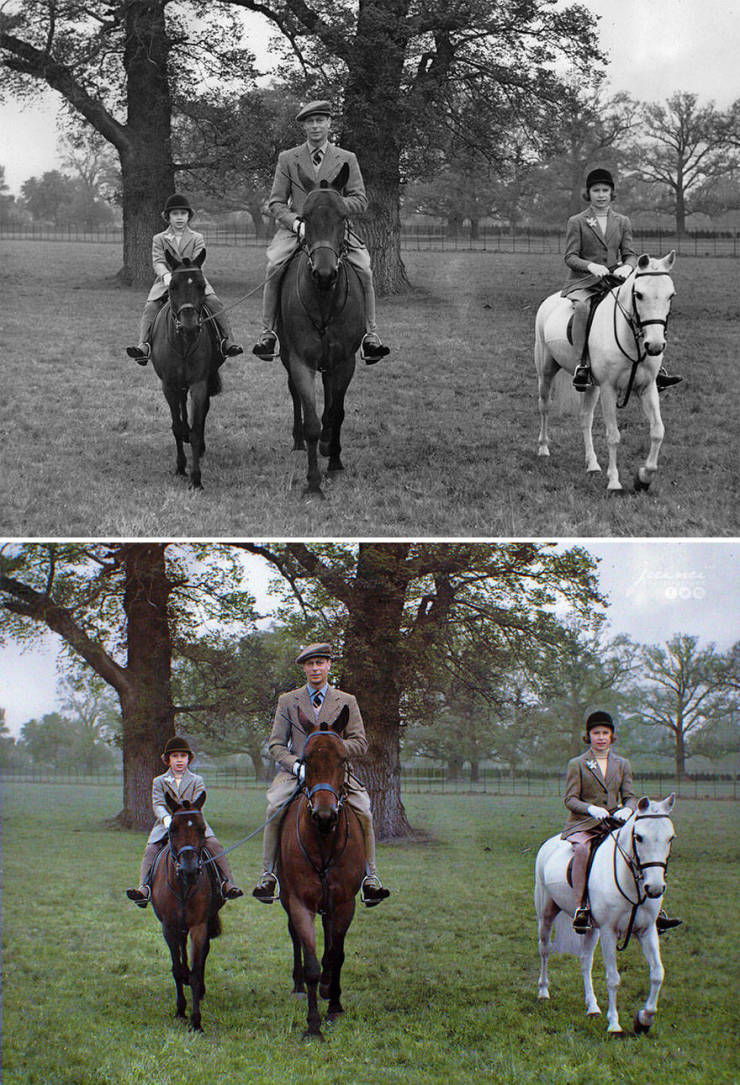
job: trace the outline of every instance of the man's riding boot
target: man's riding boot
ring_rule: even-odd
[[[126,352],[128,356],[136,360],[139,365],[146,366],[148,362],[150,354],[150,345],[146,342],[142,342],[136,346],[131,346],[126,348]]]
[[[256,886],[252,891],[252,895],[257,899],[264,903],[273,903],[277,898],[278,883],[275,875],[271,872],[265,871],[261,876]]]
[[[276,355],[277,337],[275,333],[268,329],[264,329],[252,349],[252,353],[263,360],[272,360]]]

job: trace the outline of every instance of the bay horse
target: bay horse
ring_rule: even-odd
[[[615,953],[625,947],[633,932],[637,937],[649,967],[650,985],[646,1002],[633,1019],[635,1034],[648,1032],[657,1013],[658,999],[664,976],[656,923],[666,885],[666,870],[675,831],[670,816],[676,797],[672,794],[661,802],[642,797],[632,815],[618,828],[612,831],[597,848],[587,879],[593,929],[582,936],[572,931],[571,918],[578,904],[568,878],[568,869],[573,851],[571,844],[557,835],[546,841],[538,852],[535,869],[535,904],[537,913],[541,967],[538,983],[538,999],[549,999],[548,961],[551,931],[555,925],[554,950],[579,955],[584,986],[587,1016],[598,1016],[601,1012],[594,992],[591,975],[596,945],[600,938],[605,968],[608,994],[608,1034],[623,1034],[617,1010],[617,992],[620,980]]]
[[[350,713],[345,705],[330,726],[323,721],[319,727],[300,713],[301,723],[308,734],[304,750],[305,779],[302,793],[293,800],[282,821],[278,854],[278,872],[281,902],[288,915],[288,925],[293,947],[293,993],[299,995],[307,991],[307,1027],[303,1037],[322,1036],[317,991],[328,1001],[327,1020],[331,1022],[344,1012],[341,1002],[341,971],[344,960],[344,941],[355,911],[355,899],[365,873],[364,841],[359,819],[345,800],[346,748],[342,736]],[[324,937],[324,951],[320,967],[316,953],[315,917],[321,914]]]
[[[655,378],[661,365],[666,343],[666,328],[675,291],[670,273],[675,260],[675,250],[659,260],[643,253],[632,273],[618,286],[612,289],[596,307],[588,338],[593,385],[580,395],[580,422],[584,440],[587,473],[601,472],[592,441],[593,414],[599,398],[605,424],[608,449],[607,490],[612,495],[623,491],[617,465],[617,449],[620,439],[616,410],[626,404],[632,389],[638,394],[649,427],[650,449],[644,464],[638,467],[634,477],[634,488],[638,492],[647,490],[655,477],[664,430]],[[540,424],[537,456],[549,457],[548,414],[552,382],[559,370],[563,370],[560,380],[573,373],[579,360],[568,336],[568,326],[572,313],[572,302],[555,293],[542,302],[536,317],[534,357],[538,380]]]
[[[205,994],[205,965],[211,940],[221,934],[221,923],[218,913],[223,903],[206,863],[208,856],[205,846],[205,823],[201,810],[206,798],[205,790],[192,803],[185,801],[180,804],[168,793],[164,798],[172,815],[168,835],[168,846],[158,855],[151,881],[151,900],[154,911],[162,926],[163,935],[170,951],[176,990],[176,1016],[183,1019],[186,1015],[185,984],[190,986],[192,1001],[190,1029],[202,1032],[200,1004]],[[188,963],[188,936],[190,940],[191,964]]]
[[[305,232],[300,251],[289,263],[282,281],[277,326],[282,362],[288,373],[288,383],[293,405],[293,450],[307,449],[307,485],[303,493],[323,496],[317,452],[328,457],[329,474],[343,470],[340,435],[345,413],[345,395],[355,371],[355,356],[365,332],[364,297],[358,274],[344,259],[347,216],[341,192],[349,176],[349,168],[346,162],[332,182],[323,181],[319,184],[299,169],[299,181],[308,194],[302,212]],[[315,379],[317,372],[321,373],[324,397],[324,407],[320,421],[316,407]]]
[[[162,383],[163,392],[169,406],[177,452],[176,473],[185,476],[187,463],[183,445],[190,442],[192,461],[189,482],[190,489],[202,490],[200,461],[205,452],[204,428],[211,397],[220,393],[222,386],[219,372],[220,356],[216,330],[207,307],[204,278],[201,268],[207,254],[205,248],[193,259],[178,260],[167,251],[165,257],[172,274],[169,286],[169,299],[158,315],[152,332],[151,357],[154,369]],[[190,396],[191,416],[188,420],[188,392]]]

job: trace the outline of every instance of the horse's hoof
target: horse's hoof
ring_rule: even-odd
[[[601,469],[598,465],[594,467],[588,467],[586,470],[588,475],[596,475],[601,474]]]
[[[308,1040],[317,1039],[323,1042],[325,1039],[320,1029],[313,1030],[307,1028],[302,1035],[302,1040]]]
[[[550,454],[549,449],[545,448],[538,447],[537,454],[538,457],[545,457],[549,458]]]
[[[589,1011],[586,1016],[589,1018],[597,1018],[601,1016],[601,1011],[597,1009],[598,1010]]]
[[[191,479],[189,482],[188,487],[190,490],[197,491],[203,491],[203,486],[201,480],[195,480]]]
[[[318,487],[312,487],[309,485],[304,488],[303,492],[303,496],[307,498],[315,496],[321,499],[325,499],[325,495],[322,490]]]
[[[291,993],[293,997],[297,1000],[305,1000],[307,996],[305,990],[294,989]]]
[[[642,1024],[638,1012],[635,1016],[633,1024],[634,1034],[639,1035],[647,1034],[650,1030],[652,1022],[647,1025]]]
[[[330,1008],[327,1013],[326,1019],[328,1023],[332,1023],[338,1020],[344,1013],[343,1007],[342,1008],[331,1010]]]
[[[189,1031],[203,1033],[204,1030],[200,1024],[196,1024],[191,1022],[189,1026]]]
[[[328,984],[319,984],[319,996],[323,999],[328,1000],[330,996],[330,989]]]
[[[320,441],[318,445],[318,450],[320,455],[324,457],[328,457],[330,453],[330,443],[328,442]]]
[[[651,480],[645,481],[640,477],[639,469],[634,476],[634,491],[638,493],[649,491]]]
[[[607,1034],[609,1038],[613,1038],[622,1040],[626,1038],[625,1032],[621,1028],[617,1030],[608,1030]]]
[[[619,489],[615,488],[607,489],[607,496],[611,498],[612,497],[624,497],[625,493],[624,489],[620,487]]]

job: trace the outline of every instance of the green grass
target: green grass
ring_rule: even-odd
[[[686,923],[661,942],[666,973],[658,1017],[650,1036],[618,1043],[607,1038],[605,1021],[585,1018],[578,963],[570,957],[552,960],[551,1003],[536,1001],[537,956],[531,877],[537,845],[564,820],[559,800],[481,796],[407,797],[411,822],[424,829],[429,842],[379,847],[381,873],[394,894],[380,909],[359,909],[349,934],[343,978],[345,1017],[328,1030],[326,1043],[301,1041],[306,1005],[290,997],[291,953],[284,912],[246,898],[223,909],[224,934],[213,943],[208,963],[202,1037],[175,1021],[170,959],[154,915],[132,907],[122,891],[135,880],[144,839],[103,827],[118,807],[116,789],[33,785],[4,786],[4,897],[3,1064],[8,1085],[209,1085],[323,1083],[534,1082],[549,1085],[620,1085],[669,1079],[682,1084],[736,1082],[740,1069],[733,1059],[732,1033],[736,988],[738,820],[735,806],[725,803],[680,801],[675,810],[677,837],[669,879],[668,905]],[[234,842],[262,820],[262,800],[216,789],[209,798],[209,817],[223,843]],[[620,1012],[626,1028],[647,990],[647,971],[636,943],[621,958]],[[232,853],[236,878],[248,889],[259,867],[257,840]],[[597,954],[596,993],[605,1004],[603,970]]]
[[[348,395],[343,441],[346,472],[326,487],[327,501],[302,499],[306,454],[291,451],[289,400],[283,366],[244,357],[224,366],[224,393],[214,400],[208,422],[203,494],[192,494],[174,474],[175,455],[167,406],[152,368],[143,370],[126,358],[123,347],[134,339],[144,294],[112,285],[120,254],[114,245],[8,242],[5,246],[4,396],[0,410],[0,434],[4,457],[2,532],[14,536],[378,537],[675,536],[736,535],[738,502],[733,488],[734,412],[739,382],[735,354],[737,261],[680,257],[674,271],[678,294],[671,326],[668,363],[688,380],[661,400],[666,432],[657,480],[649,495],[608,498],[605,477],[586,477],[577,419],[565,413],[552,421],[552,458],[545,463],[535,455],[538,420],[532,352],[534,314],[538,304],[564,277],[559,255],[410,252],[405,255],[414,291],[379,303],[380,328],[393,350],[391,358],[372,368],[360,364]],[[208,257],[209,275],[232,312],[236,335],[248,348],[259,328],[259,294],[240,300],[261,281],[263,257],[259,249],[215,248]],[[647,449],[647,432],[637,402],[622,414],[619,462],[626,485]],[[606,456],[601,417],[595,425],[597,453]]]

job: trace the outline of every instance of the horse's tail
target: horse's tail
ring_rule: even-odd
[[[553,378],[550,404],[553,411],[560,415],[577,415],[579,412],[583,394],[576,391],[572,384],[572,375],[566,370],[560,369]]]

